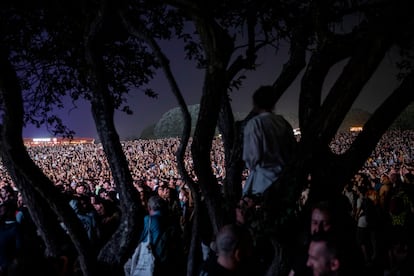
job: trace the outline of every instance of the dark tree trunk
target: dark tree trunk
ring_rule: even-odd
[[[84,275],[94,275],[95,263],[86,233],[77,217],[64,196],[34,163],[28,154],[24,146],[22,137],[23,117],[23,105],[21,91],[17,77],[13,67],[8,60],[8,55],[3,51],[1,51],[0,62],[1,74],[0,87],[4,108],[4,118],[2,128],[2,134],[1,151],[13,179],[19,189],[24,190],[23,194],[30,203],[29,207],[36,207],[30,211],[34,219],[42,219],[39,221],[35,222],[38,227],[48,249],[51,250],[50,254],[58,254],[58,248],[61,244],[58,240],[62,235],[62,230],[55,215],[49,219],[44,216],[52,214],[47,209],[52,210],[56,214],[58,219],[64,224],[73,243],[79,255],[79,262]],[[43,214],[39,210],[40,207],[45,207],[45,204],[49,206]],[[33,201],[41,198],[40,202],[33,202]],[[46,236],[48,234],[54,235],[50,237]],[[44,226],[40,224],[46,222]]]
[[[210,154],[217,124],[220,110],[227,93],[228,82],[226,76],[226,69],[233,47],[233,43],[226,33],[212,20],[205,18],[197,17],[195,20],[197,28],[201,38],[208,64],[205,77],[202,96],[200,104],[200,110],[191,148],[194,165],[194,169],[198,178],[200,189],[204,197],[215,234],[223,224],[224,219],[221,210],[222,202],[220,192],[217,180],[212,171],[210,158]]]
[[[301,149],[299,157],[302,161],[301,175],[311,174],[311,188],[310,197],[311,201],[318,201],[340,194],[346,183],[369,156],[370,152],[362,155],[357,154],[351,163],[344,161],[352,159],[339,157],[332,153],[329,146],[346,115],[364,86],[372,76],[392,44],[388,29],[380,29],[376,26],[371,28],[361,29],[346,37],[342,36],[330,37],[311,58],[302,82],[302,90],[300,96],[300,127],[302,132]],[[345,57],[350,57],[347,63],[322,104],[321,101],[322,85],[329,70],[334,64]],[[348,41],[352,41],[358,45],[357,49]],[[380,138],[371,140],[374,146]],[[343,43],[345,37],[348,43]]]
[[[118,228],[108,243],[100,250],[98,258],[100,263],[100,269],[107,272],[120,273],[122,266],[133,251],[138,242],[140,232],[143,226],[143,221],[144,211],[137,191],[133,185],[133,181],[125,155],[118,135],[114,123],[114,111],[113,98],[111,97],[105,77],[105,67],[102,58],[100,48],[102,42],[97,39],[102,31],[102,23],[107,13],[106,1],[103,1],[101,9],[88,27],[85,38],[85,56],[90,69],[94,84],[91,100],[92,112],[96,127],[116,185],[116,190],[120,197],[121,222]]]

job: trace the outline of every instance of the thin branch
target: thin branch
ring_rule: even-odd
[[[308,43],[308,33],[305,29],[300,27],[294,29],[290,45],[290,55],[289,59],[283,66],[282,71],[276,80],[273,85],[275,92],[273,101],[276,103],[286,90],[294,81],[305,66],[306,64],[306,50]]]

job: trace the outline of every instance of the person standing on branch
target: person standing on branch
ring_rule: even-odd
[[[292,127],[284,117],[273,112],[275,105],[273,98],[274,89],[270,86],[261,86],[253,95],[253,110],[256,114],[253,118],[248,121],[244,130],[243,153],[243,159],[249,171],[249,175],[243,188],[243,195],[255,195],[260,196],[273,184],[279,179],[283,170],[290,160],[293,154],[296,144],[297,144]]]

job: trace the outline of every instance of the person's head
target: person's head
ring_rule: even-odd
[[[189,191],[186,190],[188,189],[183,188],[181,190],[180,188],[179,195],[179,200],[182,202],[187,202],[189,201],[189,197],[190,197]]]
[[[6,185],[0,188],[0,196],[3,200],[7,201],[8,200],[13,200],[15,197],[15,193],[11,185]]]
[[[162,182],[162,184],[157,188],[157,192],[159,196],[165,200],[167,200],[170,196],[170,188],[169,188],[167,183],[166,182]]]
[[[331,230],[332,226],[332,212],[331,214],[329,203],[324,201],[325,202],[320,202],[313,207],[311,215],[310,231],[311,235],[318,234],[316,233],[322,232],[326,232],[330,230]]]
[[[88,194],[89,191],[87,183],[83,182],[81,182],[77,184],[75,190],[76,194],[80,195],[84,195]]]
[[[99,198],[95,199],[95,200],[93,204],[94,209],[95,207],[96,213],[100,216],[104,216],[105,214],[105,208],[103,202],[103,200]]]
[[[115,211],[116,207],[115,203],[112,202],[112,201],[96,197],[95,202],[94,200],[93,206],[99,216],[103,216],[110,215]]]
[[[155,212],[163,212],[161,211],[165,210],[165,200],[163,200],[160,196],[156,195],[153,195],[155,196],[151,196],[148,200],[148,202],[147,204],[149,213],[151,214]]]
[[[262,86],[256,90],[253,95],[253,104],[255,109],[262,110],[271,111],[275,108],[275,103],[273,93],[274,95],[274,90],[272,86]]]
[[[227,269],[231,270],[235,270],[243,261],[251,255],[253,245],[252,240],[250,234],[247,229],[241,226],[233,224],[229,224],[222,227],[217,234],[215,243],[218,257],[217,262],[221,265]]]
[[[391,182],[391,183],[396,184],[400,184],[398,183],[401,178],[400,179],[400,174],[396,172],[392,172],[391,174],[390,172],[389,178]]]
[[[391,181],[388,175],[384,174],[383,174],[380,179],[381,184],[383,185],[387,185],[391,184]]]
[[[344,253],[342,250],[342,246],[338,238],[331,233],[326,232],[322,232],[312,236],[312,239],[308,251],[308,257],[306,265],[312,270],[314,276],[319,276],[338,275],[342,264],[342,256]]]
[[[339,196],[326,200],[318,202],[313,206],[311,216],[310,234],[312,235],[319,232],[331,232],[333,231],[338,232],[349,233],[346,235],[353,235],[351,234],[354,230],[354,220],[351,214],[352,207],[350,203],[348,198],[344,195],[339,195]]]
[[[24,206],[25,205],[22,193],[20,191],[17,195],[17,205],[19,208]]]
[[[374,204],[377,204],[379,200],[378,195],[378,193],[373,189],[368,189],[366,193],[367,198],[371,200]]]
[[[255,204],[254,199],[248,196],[244,196],[239,202],[236,206],[235,213],[236,211],[236,222],[241,225],[245,224],[250,220],[253,215],[254,208],[256,207],[256,202]]]
[[[15,213],[17,209],[17,202],[14,200],[7,200],[0,203],[0,222],[6,221],[9,220],[15,220]]]
[[[176,187],[176,179],[174,178],[170,178],[168,182],[169,189],[170,188],[175,189]]]
[[[91,199],[89,196],[83,195],[79,195],[81,196],[77,196],[75,200],[77,201],[77,209],[79,213],[84,214],[89,212],[94,209],[92,203],[91,204]]]
[[[159,182],[158,178],[154,177],[155,178],[152,178],[148,184],[149,184],[149,188],[150,187],[154,190],[157,186],[158,188]]]
[[[111,189],[106,192],[106,196],[103,198],[109,200],[115,203],[118,203],[118,196],[116,191]]]

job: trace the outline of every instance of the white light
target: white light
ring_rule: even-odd
[[[49,138],[33,138],[33,142],[49,142],[52,140]]]

